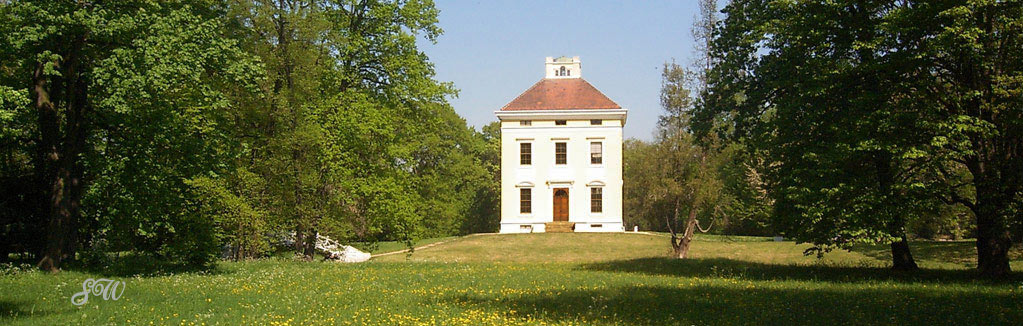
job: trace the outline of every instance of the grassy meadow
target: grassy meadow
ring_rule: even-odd
[[[806,246],[760,238],[701,236],[694,242],[693,259],[681,261],[668,258],[668,242],[663,234],[530,234],[526,235],[482,235],[445,239],[445,243],[412,253],[383,256],[362,264],[296,261],[283,258],[241,262],[222,262],[212,271],[133,275],[125,271],[66,271],[55,275],[31,271],[0,276],[0,325],[216,325],[245,324],[274,325],[577,325],[832,324],[836,325],[889,324],[1019,325],[1023,320],[1023,277],[1017,273],[1010,282],[977,281],[971,270],[973,245],[969,242],[917,242],[912,245],[923,271],[907,275],[886,270],[887,252],[884,247],[862,246],[851,252],[830,252],[821,259],[801,255]],[[126,290],[117,302],[94,297],[80,307],[69,303],[84,279],[101,277],[126,281]],[[1020,251],[1015,251],[1013,270],[1023,269]]]

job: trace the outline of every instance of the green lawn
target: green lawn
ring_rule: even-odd
[[[862,246],[854,252],[831,252],[821,260],[801,255],[804,246],[756,239],[703,236],[693,246],[694,259],[682,261],[667,258],[667,239],[660,235],[622,234],[532,234],[528,235],[488,235],[464,237],[407,255],[390,255],[362,264],[313,263],[279,259],[220,264],[215,271],[136,277],[116,273],[104,276],[126,281],[128,287],[119,301],[105,301],[94,297],[84,306],[73,306],[69,301],[84,279],[105,274],[68,271],[55,275],[37,272],[0,276],[0,324],[212,325],[217,324],[377,324],[500,325],[513,324],[608,325],[773,324],[907,324],[1010,325],[1023,323],[1023,277],[1017,273],[1012,281],[994,283],[975,280],[965,264],[972,260],[969,242],[914,243],[921,265],[928,269],[914,274],[895,274],[884,268],[886,257],[882,247]],[[1012,268],[1023,269],[1017,250]]]

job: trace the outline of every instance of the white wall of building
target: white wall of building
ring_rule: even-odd
[[[528,232],[543,232],[545,223],[553,221],[553,193],[555,188],[569,188],[569,222],[576,223],[576,232],[624,232],[622,221],[622,128],[625,117],[625,110],[565,110],[556,112],[538,111],[498,112],[502,127],[501,233]],[[603,188],[603,208],[601,213],[591,213],[590,200],[590,188],[595,186]],[[532,213],[520,214],[520,191],[522,187],[532,188]],[[565,165],[555,165],[555,142],[567,142],[567,161]],[[532,143],[532,165],[521,165],[519,149],[522,142]],[[591,164],[590,157],[591,142],[602,142],[602,164]],[[602,119],[602,125],[591,125],[590,119]],[[525,126],[520,124],[520,120],[530,120],[531,125]],[[555,125],[555,120],[566,120],[566,125]],[[522,228],[527,225],[532,228]]]

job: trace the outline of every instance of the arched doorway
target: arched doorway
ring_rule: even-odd
[[[569,203],[568,188],[555,188],[553,198],[553,221],[569,221]]]

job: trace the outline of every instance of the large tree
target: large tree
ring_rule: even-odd
[[[433,66],[417,46],[417,40],[435,40],[440,31],[432,1],[199,1],[125,1],[113,3],[77,1],[23,1],[0,4],[0,59],[0,168],[3,193],[0,210],[3,259],[10,251],[38,253],[43,268],[53,270],[83,246],[91,247],[87,257],[104,257],[109,250],[159,255],[167,261],[207,265],[226,247],[234,258],[259,257],[267,252],[269,239],[295,234],[297,252],[310,259],[320,234],[340,240],[411,240],[427,228],[432,236],[485,229],[494,221],[496,180],[494,174],[495,140],[468,127],[445,100],[456,93],[451,85],[435,80]]]
[[[473,132],[446,102],[445,97],[455,94],[451,85],[434,80],[433,66],[416,45],[417,36],[432,41],[442,32],[436,25],[438,12],[431,1],[232,1],[230,14],[237,25],[236,31],[246,48],[266,63],[269,78],[262,88],[267,101],[250,103],[248,120],[252,124],[247,168],[262,176],[268,195],[260,205],[279,219],[275,223],[295,232],[297,249],[305,258],[312,258],[316,236],[322,233],[343,241],[386,239],[409,241],[425,229],[436,235],[458,232],[471,207],[477,181],[486,174],[475,158]]]
[[[814,250],[829,250],[832,246],[846,247],[856,242],[888,242],[892,248],[893,268],[916,269],[905,234],[906,220],[929,198],[915,178],[913,160],[926,144],[926,135],[900,132],[914,121],[905,119],[918,108],[897,101],[898,83],[879,74],[888,63],[878,58],[890,45],[870,30],[878,23],[878,13],[887,9],[882,5],[851,5],[843,3],[774,3],[751,1],[736,1],[727,9],[728,15],[717,42],[721,63],[717,67],[713,89],[706,111],[724,110],[736,112],[737,130],[746,141],[766,153],[770,161],[766,172],[775,202],[775,227],[798,240],[815,244]]]
[[[906,41],[900,45],[900,50],[912,55],[915,60],[909,63],[918,68],[914,79],[915,99],[932,105],[926,116],[942,134],[934,140],[952,151],[951,164],[966,168],[969,173],[966,179],[942,169],[942,175],[949,179],[949,200],[967,206],[975,215],[977,232],[978,267],[985,276],[998,277],[1006,276],[1010,270],[1008,252],[1012,244],[1009,227],[1023,221],[1023,161],[1023,50],[1023,1],[984,0],[963,3],[954,1],[910,3],[900,7],[895,16],[895,34]]]
[[[207,128],[216,122],[218,112],[228,107],[216,85],[247,79],[243,56],[232,41],[220,37],[221,26],[215,18],[217,14],[205,1],[129,1],[112,3],[77,1],[18,1],[0,5],[0,36],[4,88],[23,92],[3,92],[4,97],[29,95],[29,110],[18,111],[33,116],[34,120],[20,120],[31,133],[21,144],[33,154],[35,188],[41,192],[41,210],[46,219],[46,245],[38,267],[56,271],[65,259],[73,259],[83,240],[77,231],[86,224],[82,217],[83,200],[90,181],[99,169],[126,167],[112,158],[107,165],[86,163],[110,155],[124,157],[187,157],[195,159],[180,162],[150,161],[155,167],[136,160],[139,168],[160,172],[159,176],[140,183],[119,185],[133,187],[121,190],[136,193],[135,202],[146,198],[145,191],[157,193],[183,184],[183,179],[209,167],[215,155],[199,155],[217,142]],[[168,208],[154,203],[150,209],[158,211]]]
[[[726,120],[736,136],[763,149],[771,159],[767,173],[776,206],[777,226],[800,240],[815,243],[822,250],[832,246],[844,247],[854,242],[890,242],[894,268],[915,269],[906,240],[906,222],[928,212],[944,196],[975,209],[981,271],[994,276],[1007,272],[1008,222],[1016,217],[1011,204],[1019,199],[1019,170],[1005,167],[1019,165],[1019,102],[1018,83],[1019,51],[1007,50],[1019,44],[1019,3],[994,1],[963,4],[952,2],[877,2],[837,1],[825,3],[773,1],[735,1],[725,10],[728,15],[715,41],[716,55],[722,59],[711,76],[710,104],[697,114],[702,126]],[[970,169],[970,177],[957,181],[956,163]],[[975,199],[965,199],[976,189]]]
[[[677,258],[687,258],[696,230],[709,231],[714,219],[718,217],[728,196],[724,194],[719,169],[725,157],[713,142],[698,143],[691,130],[690,122],[695,100],[687,86],[692,80],[692,73],[674,62],[664,65],[662,73],[661,106],[664,111],[659,120],[654,158],[656,162],[646,162],[649,168],[655,171],[646,197],[652,207],[670,207],[670,214],[663,215],[666,227],[671,235],[671,245]],[[700,226],[698,218],[704,218],[704,224]]]

